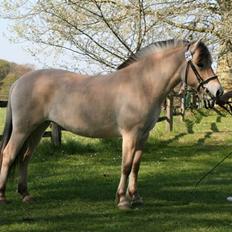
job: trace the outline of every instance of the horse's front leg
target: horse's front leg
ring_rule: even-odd
[[[143,152],[144,145],[147,139],[149,134],[145,134],[141,140],[137,143],[136,149],[132,165],[132,169],[129,178],[129,182],[127,191],[127,195],[128,197],[131,201],[131,206],[132,208],[137,207],[142,207],[143,205],[143,200],[141,196],[139,195],[137,187],[138,174],[140,166],[140,164]]]
[[[121,172],[121,176],[119,184],[116,195],[116,200],[117,206],[121,209],[130,209],[131,207],[130,201],[127,197],[126,195],[127,183],[128,177],[131,171],[134,156],[136,147],[136,136],[132,134],[126,133],[124,135],[123,133],[122,152],[122,159]]]

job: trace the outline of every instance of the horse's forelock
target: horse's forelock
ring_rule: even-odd
[[[199,64],[203,63],[205,67],[207,67],[211,66],[212,62],[212,57],[208,48],[203,42],[200,42],[197,49],[198,51],[197,63]]]

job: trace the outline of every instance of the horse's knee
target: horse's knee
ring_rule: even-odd
[[[140,167],[140,161],[139,161],[133,164],[133,174],[136,175],[138,174]]]
[[[127,163],[123,165],[122,170],[123,174],[127,176],[130,174],[132,167],[132,163]]]

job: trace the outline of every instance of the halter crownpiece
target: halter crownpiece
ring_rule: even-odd
[[[192,54],[190,50],[187,50],[185,53],[185,58],[187,62],[191,61],[193,58]]]

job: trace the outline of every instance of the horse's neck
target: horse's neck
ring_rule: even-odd
[[[169,51],[160,58],[155,57],[157,56],[151,57],[152,61],[150,65],[152,64],[152,66],[147,69],[145,67],[145,73],[144,75],[147,80],[147,84],[153,87],[153,99],[156,99],[159,95],[160,97],[160,101],[163,101],[164,99],[169,93],[181,80],[181,72],[183,71],[184,65],[184,58],[183,51],[184,53],[184,48],[180,47],[182,48],[174,48],[172,52]]]

